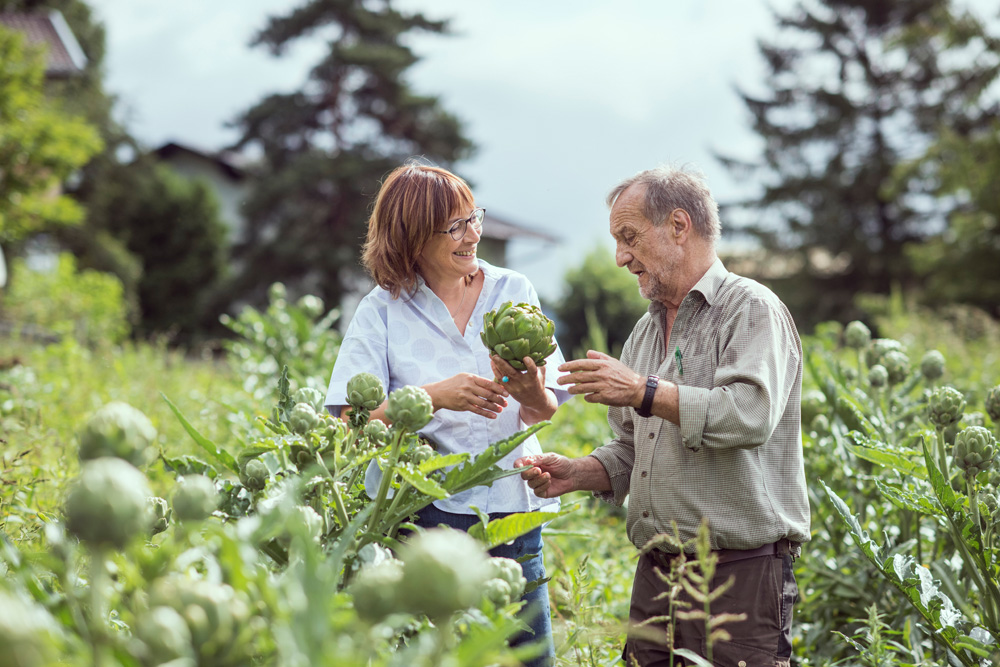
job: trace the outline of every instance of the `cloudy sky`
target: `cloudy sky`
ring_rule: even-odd
[[[773,20],[764,0],[471,0],[400,0],[396,6],[451,20],[454,36],[421,36],[410,42],[423,60],[412,69],[411,82],[420,93],[440,95],[447,109],[459,116],[480,150],[456,171],[473,182],[478,202],[504,217],[560,237],[559,244],[519,243],[509,265],[528,274],[544,297],[558,298],[564,272],[597,244],[611,245],[603,196],[617,181],[640,170],[665,163],[690,163],[704,171],[718,200],[735,197],[741,189],[712,157],[713,150],[746,157],[756,155],[757,143],[733,86],[757,88],[764,75],[755,40],[773,32]],[[325,48],[321,39],[300,43],[279,59],[247,44],[269,15],[284,14],[299,3],[295,0],[174,0],[169,3],[129,0],[89,0],[108,31],[107,84],[120,99],[120,115],[135,135],[150,147],[172,140],[208,149],[220,149],[237,136],[225,124],[267,93],[297,89]],[[772,4],[787,8],[791,1],[775,0]]]

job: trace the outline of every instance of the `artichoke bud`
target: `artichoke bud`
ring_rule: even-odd
[[[435,450],[428,444],[422,443],[415,446],[408,451],[408,460],[415,465],[417,465],[431,458],[435,455]]]
[[[397,591],[403,576],[403,569],[400,561],[390,558],[376,565],[362,568],[350,586],[356,612],[360,618],[372,624],[379,622],[400,609],[400,603],[397,599]]]
[[[985,406],[986,412],[995,423],[1000,424],[1000,384],[990,389],[985,400]]]
[[[249,459],[240,470],[239,478],[244,487],[252,491],[259,491],[264,489],[270,476],[268,468],[263,462],[258,459]]]
[[[180,479],[173,496],[173,511],[179,521],[200,521],[208,517],[218,508],[218,494],[214,482],[209,478],[203,475],[188,475]]]
[[[978,426],[972,426],[964,429],[957,434],[952,453],[955,464],[964,471],[967,479],[973,479],[981,472],[991,467],[996,455],[996,441],[988,429]]]
[[[945,386],[934,390],[930,395],[928,401],[928,417],[933,426],[942,429],[957,423],[962,417],[966,402],[963,394],[953,387]]]
[[[162,497],[151,496],[146,498],[149,506],[150,524],[150,534],[155,535],[165,531],[169,524],[171,510],[167,501]]]
[[[307,403],[297,403],[293,408],[289,414],[289,425],[292,431],[301,435],[305,435],[317,427],[321,423],[321,419],[311,405]]]
[[[513,597],[510,585],[504,579],[491,579],[485,582],[483,593],[484,598],[497,607],[502,607],[510,603]]]
[[[158,433],[144,413],[123,402],[111,402],[100,408],[89,420],[80,434],[79,459],[83,461],[104,457],[118,457],[138,467],[148,462],[152,454],[152,445]]]
[[[893,350],[902,351],[902,346],[899,341],[892,339],[881,338],[873,340],[865,353],[865,357],[866,365],[870,368],[877,364],[884,364],[883,359],[886,354]]]
[[[321,412],[324,406],[325,396],[320,390],[310,387],[304,387],[297,389],[292,396],[292,400],[296,403],[305,403],[311,406],[317,412]]]
[[[899,384],[904,381],[909,374],[910,370],[910,362],[908,356],[900,350],[889,350],[883,357],[882,362],[887,371],[888,379],[889,384],[894,385]]]
[[[491,354],[498,355],[519,371],[525,370],[523,358],[530,356],[537,366],[544,365],[544,359],[557,349],[553,337],[555,327],[553,322],[547,318],[537,306],[521,303],[515,306],[512,302],[505,302],[498,310],[484,314],[484,326],[481,338]]]
[[[152,496],[145,475],[123,459],[112,457],[105,457],[86,461],[67,496],[65,505],[67,530],[91,546],[122,549],[136,536],[148,533],[150,526],[150,506],[147,498]]]
[[[192,638],[186,621],[177,610],[167,606],[157,606],[145,615],[139,618],[136,629],[136,637],[141,640],[146,649],[144,663],[151,665],[158,665],[182,658],[193,659]]]
[[[432,399],[423,388],[411,385],[407,385],[390,393],[385,413],[387,418],[395,425],[408,431],[415,432],[424,427],[431,419],[433,415],[433,406]]]
[[[921,373],[927,380],[934,380],[939,378],[944,374],[945,360],[943,354],[936,350],[930,350],[923,355],[920,366]]]
[[[401,603],[413,613],[424,614],[433,620],[440,621],[460,610],[473,606],[481,599],[483,586],[489,577],[490,569],[482,546],[473,538],[461,531],[449,529],[431,529],[418,535],[400,548],[400,556],[403,563],[403,577],[397,589]]]
[[[845,329],[845,342],[848,347],[859,350],[864,349],[868,346],[871,341],[871,333],[868,327],[859,321],[856,320],[849,323]]]
[[[388,435],[388,427],[382,420],[375,419],[368,422],[364,429],[365,435],[373,442],[377,444],[384,443]]]
[[[370,411],[376,409],[385,399],[385,392],[381,380],[373,374],[363,372],[355,375],[349,380],[346,387],[348,404],[355,408],[362,408]]]
[[[299,443],[294,443],[290,445],[290,459],[300,472],[316,462],[313,452],[309,447]]]
[[[491,557],[488,561],[491,579],[499,579],[503,580],[510,586],[511,594],[511,600],[519,599],[523,595],[527,582],[525,578],[520,564],[516,561],[512,559],[500,557]]]
[[[878,363],[870,368],[868,375],[869,384],[874,388],[880,388],[885,386],[888,382],[889,377],[887,369]]]

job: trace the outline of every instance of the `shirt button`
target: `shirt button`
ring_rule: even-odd
[[[738,663],[738,667],[746,667],[746,662],[742,660],[741,659]]]
[[[647,471],[642,471],[641,473],[641,477],[646,477],[647,475]]]
[[[655,437],[655,433],[651,432],[650,432],[648,437],[651,439],[653,439]]]
[[[644,518],[648,518],[649,517],[649,513],[648,511],[644,511],[643,510],[642,515]]]

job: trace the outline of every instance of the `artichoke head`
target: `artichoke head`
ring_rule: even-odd
[[[497,354],[517,370],[526,370],[523,359],[530,356],[537,366],[545,365],[545,359],[557,349],[554,339],[554,323],[542,313],[541,309],[531,304],[521,303],[514,305],[512,301],[504,302],[497,310],[484,314],[483,330],[480,335],[483,343],[492,354]]]
[[[973,479],[981,472],[990,468],[996,456],[997,450],[995,439],[988,429],[980,426],[971,426],[964,429],[957,434],[952,453],[955,464],[964,471],[967,479]]]
[[[92,459],[83,464],[81,471],[66,499],[65,507],[67,530],[91,546],[123,549],[135,536],[149,533],[151,522],[150,502],[146,499],[152,495],[145,475],[123,459],[112,457]]]
[[[985,405],[986,412],[995,423],[1000,423],[1000,385],[997,385],[989,390],[986,398]]]
[[[138,467],[148,462],[154,455],[152,447],[157,435],[156,430],[146,415],[137,409],[123,402],[111,402],[100,408],[89,420],[80,434],[79,459],[83,461],[110,456],[121,458]]]
[[[893,350],[902,351],[902,344],[894,339],[881,338],[872,340],[871,345],[865,350],[865,359],[866,365],[870,368],[877,364],[885,364],[883,360],[886,354]]]
[[[966,405],[966,401],[964,395],[953,387],[944,386],[937,389],[930,395],[928,402],[928,416],[931,423],[938,428],[945,428],[957,423],[962,419]]]
[[[900,350],[890,350],[882,357],[882,364],[886,367],[888,378],[888,382],[892,385],[901,384],[909,374],[910,370],[910,361],[907,355]]]
[[[390,394],[385,412],[386,417],[396,426],[412,432],[416,432],[430,421],[433,415],[433,408],[432,399],[422,387],[408,385],[394,391]]]
[[[944,374],[945,360],[943,354],[936,350],[930,350],[922,356],[920,367],[921,373],[927,380],[934,380],[939,378]]]
[[[203,475],[188,475],[180,479],[173,495],[173,512],[179,521],[200,521],[211,515],[217,508],[219,499],[215,484],[211,479]]]
[[[359,408],[371,411],[377,408],[385,399],[385,392],[381,380],[373,374],[362,372],[353,376],[347,383],[347,402],[354,408]]]
[[[441,621],[456,612],[474,605],[481,599],[484,585],[490,574],[487,557],[482,545],[462,531],[447,529],[431,529],[420,534],[400,548],[400,557],[403,563],[403,576],[397,588],[398,598],[403,607],[416,614],[425,614],[433,620]]]
[[[868,327],[860,321],[852,321],[847,326],[845,330],[845,342],[848,347],[860,350],[866,348],[871,341],[871,333]]]

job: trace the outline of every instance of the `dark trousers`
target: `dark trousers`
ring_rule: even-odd
[[[732,640],[713,642],[712,661],[718,667],[788,667],[791,654],[791,627],[793,606],[799,594],[792,568],[793,557],[785,553],[732,561],[718,565],[711,586],[713,590],[733,576],[735,582],[720,598],[710,603],[710,612],[713,616],[725,613],[747,615],[745,620],[726,623],[722,626],[732,636]],[[667,599],[655,599],[669,588],[655,573],[654,567],[667,574],[669,554],[653,554],[640,555],[635,575],[630,608],[630,626],[668,613]],[[671,651],[666,645],[668,620],[658,620],[645,626],[658,637],[650,637],[648,633],[630,633],[623,655],[627,665],[633,665],[632,658],[643,667],[666,666],[670,664]],[[684,620],[676,619],[674,647],[688,649],[701,656],[706,657],[705,620]],[[692,605],[685,610],[700,610],[703,604],[693,601],[683,589],[677,598]],[[689,664],[676,656],[674,666]]]

